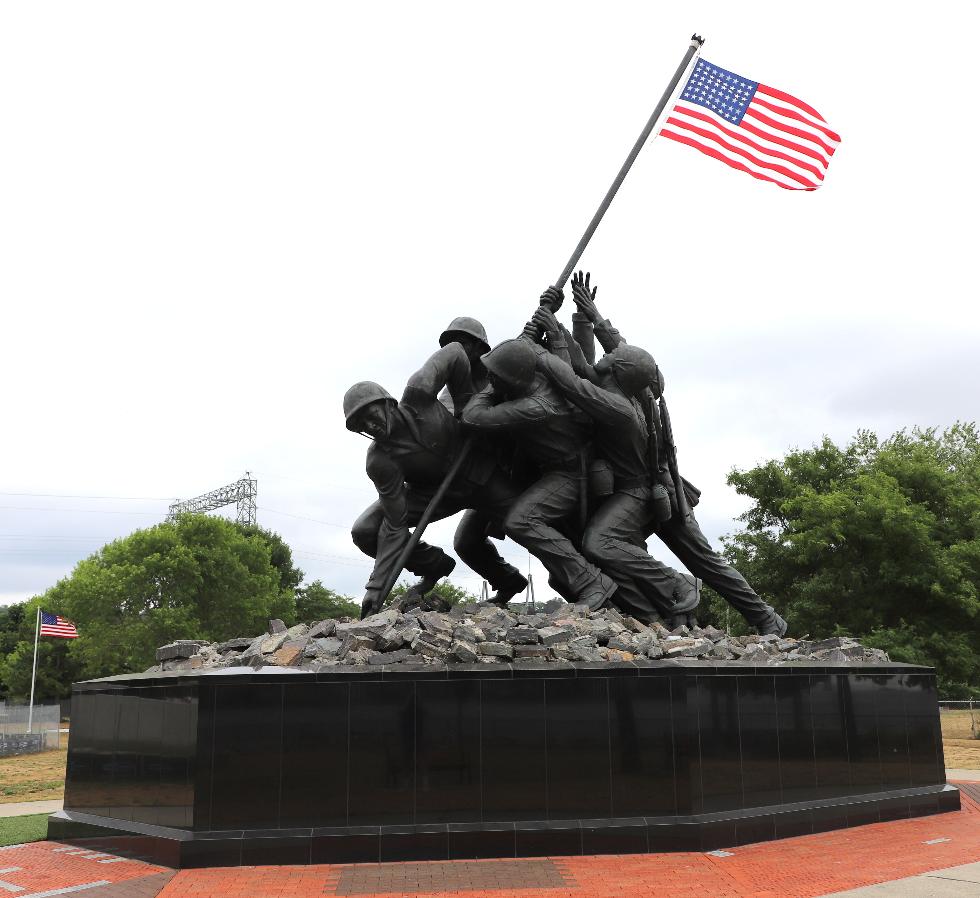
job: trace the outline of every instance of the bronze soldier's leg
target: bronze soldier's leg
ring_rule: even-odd
[[[375,568],[366,586],[367,590],[380,589],[389,566],[394,564],[401,546],[387,538],[391,532],[385,523],[382,505],[378,500],[370,506],[358,517],[352,528],[352,540],[362,552],[376,560]],[[421,541],[406,562],[406,570],[417,576],[438,578],[445,575],[453,569],[455,561],[439,548]],[[431,498],[415,491],[409,491],[407,495],[408,526],[415,526]],[[458,506],[449,506],[444,510],[440,507],[434,520],[451,515],[458,510]],[[379,557],[379,543],[384,547]]]
[[[689,513],[684,521],[676,515],[656,528],[656,534],[688,569],[693,575],[702,579],[743,615],[749,624],[762,628],[772,625],[777,618],[774,609],[762,600],[738,571],[711,547],[693,514]]]
[[[676,605],[675,588],[678,584],[678,575],[676,571],[651,556],[643,543],[643,532],[650,522],[651,510],[648,498],[617,491],[601,505],[589,522],[583,540],[583,555],[596,564],[616,582],[618,588],[613,600],[620,608],[641,620],[652,620],[658,615],[670,618]]]
[[[592,608],[599,608],[615,591],[615,583],[582,557],[571,541],[553,525],[578,509],[580,484],[577,475],[567,472],[553,471],[545,474],[519,497],[505,517],[504,526],[506,534],[537,557],[555,580],[567,584],[578,602],[586,602]]]
[[[488,582],[491,588],[499,594],[494,600],[502,602],[512,597],[527,587],[527,581],[517,568],[505,561],[488,536],[488,529],[492,523],[490,515],[484,511],[471,509],[465,512],[456,530],[454,537],[454,550],[461,560],[476,573]]]

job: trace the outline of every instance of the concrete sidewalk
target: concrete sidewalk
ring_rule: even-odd
[[[947,782],[955,781],[980,782],[980,770],[976,769],[946,769]]]
[[[827,895],[823,898],[927,898],[976,898],[980,893],[980,863],[972,863],[964,865],[938,870],[912,877]]]
[[[25,802],[0,803],[0,818],[44,813],[49,814],[61,810],[63,806],[63,799],[41,801]]]

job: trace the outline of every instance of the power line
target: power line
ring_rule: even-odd
[[[7,510],[32,511],[45,512],[62,512],[83,513],[106,514],[137,515],[145,515],[159,517],[161,512],[155,511],[126,511],[103,509],[85,509],[54,507],[18,506],[0,505],[0,509]]]
[[[174,497],[118,496],[78,494],[57,494],[22,492],[0,492],[0,496],[68,498],[79,499],[110,500],[123,500],[127,501],[131,500],[148,501],[173,501]]]
[[[314,522],[346,530],[349,530],[349,525],[343,525],[320,519],[284,512],[272,509],[261,505],[260,510],[264,512],[281,515],[292,518]]]

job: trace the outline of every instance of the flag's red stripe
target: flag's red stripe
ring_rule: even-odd
[[[767,155],[785,160],[809,171],[819,180],[823,180],[824,175],[822,170],[813,165],[794,156],[759,144],[745,136],[741,131],[730,129],[709,114],[700,112],[684,106],[683,110],[684,114],[693,117],[710,124],[722,131],[732,139],[737,140]]]
[[[667,130],[662,130],[660,135],[688,145],[707,155],[711,156],[738,170],[743,171],[758,179],[774,183],[785,189],[801,189],[814,190],[816,187],[804,188],[793,188],[778,181],[753,170],[693,140]]]
[[[755,109],[753,101],[746,110],[745,116],[750,116],[780,131],[808,141],[821,147],[829,157],[834,154],[834,149],[825,144],[820,138],[813,134],[782,123],[777,122]]]
[[[797,98],[784,92],[759,83],[756,90],[756,94],[762,93],[796,106],[823,122],[826,121],[815,109]]]
[[[832,131],[828,128],[813,122],[809,119],[794,110],[788,109],[766,101],[756,96],[753,98],[753,102],[768,109],[777,114],[791,118],[809,126],[817,129],[823,133],[831,140],[836,142],[840,141],[839,135]]]
[[[759,166],[779,173],[793,180],[806,187],[818,186],[803,176],[781,165],[762,160],[746,150],[729,143],[716,133],[693,125],[670,116],[667,122],[699,135],[718,144],[722,147],[738,155]]]
[[[744,117],[739,125],[739,129],[754,134],[764,140],[771,141],[785,147],[791,151],[800,153],[810,157],[825,171],[829,163],[824,156],[811,147],[804,146],[769,133],[747,122]]]

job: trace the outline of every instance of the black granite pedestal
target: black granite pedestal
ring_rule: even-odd
[[[117,677],[75,684],[64,810],[50,817],[49,838],[129,854],[174,867],[358,862],[706,850],[960,808],[958,791],[946,784],[933,670],[900,664],[841,666],[810,664],[770,667],[689,662],[330,668],[318,673],[267,668]]]

